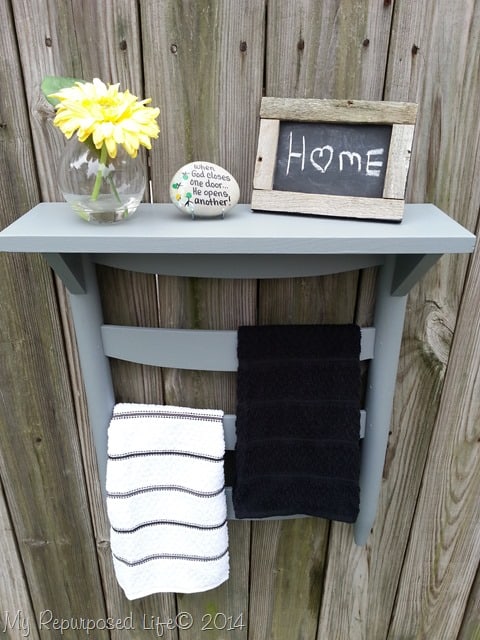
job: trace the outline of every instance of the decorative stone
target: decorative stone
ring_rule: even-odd
[[[196,161],[186,165],[177,171],[170,183],[170,197],[172,202],[183,212],[195,217],[220,217],[239,202],[240,191],[238,183],[230,173],[216,164],[204,161]]]

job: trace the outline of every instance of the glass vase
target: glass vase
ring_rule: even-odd
[[[86,221],[97,223],[114,223],[129,218],[136,210],[142,199],[146,184],[146,173],[143,154],[139,153],[136,158],[132,158],[121,146],[117,144],[117,156],[113,159],[107,155],[103,163],[100,151],[90,144],[79,142],[76,137],[68,140],[58,168],[58,183],[63,196],[77,214]]]

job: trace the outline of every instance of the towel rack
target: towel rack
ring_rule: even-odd
[[[173,205],[145,204],[140,206],[136,216],[123,224],[104,226],[89,225],[76,217],[65,203],[40,203],[0,233],[0,251],[42,253],[68,289],[88,403],[89,417],[96,449],[100,478],[105,478],[107,428],[115,402],[109,362],[110,357],[167,366],[236,371],[236,333],[229,331],[197,331],[124,327],[104,324],[96,278],[95,263],[135,271],[168,275],[232,278],[274,278],[330,274],[375,266],[379,267],[373,328],[362,330],[362,357],[371,358],[363,416],[364,426],[360,479],[360,512],[354,527],[355,542],[360,545],[366,542],[375,518],[388,437],[408,291],[444,253],[472,253],[476,237],[431,204],[406,205],[402,223],[357,221],[253,213],[248,205],[237,205],[224,220],[194,221],[182,216]],[[235,445],[234,416],[226,416],[224,424],[228,449]]]
[[[102,324],[101,329],[103,352],[108,357],[148,365],[191,370],[236,372],[238,367],[237,350],[237,332],[229,330],[197,330],[150,328],[110,325]],[[360,360],[371,360],[374,356],[375,331],[373,327],[361,329],[361,347]],[[234,450],[236,443],[236,415],[224,415],[225,446],[227,450]],[[232,497],[232,488],[226,486],[227,502],[227,514],[229,519],[235,519]],[[363,438],[365,433],[366,411],[360,410],[359,437]],[[101,459],[106,459],[106,454]]]

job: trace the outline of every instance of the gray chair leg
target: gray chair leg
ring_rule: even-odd
[[[94,264],[89,260],[87,256],[83,256],[83,262],[85,293],[81,294],[70,294],[70,302],[75,329],[83,380],[86,392],[89,417],[93,438],[96,450],[99,475],[103,495],[105,495],[105,487],[107,452],[107,429],[115,402],[109,359],[104,354],[101,332],[103,317]]]
[[[376,329],[375,350],[374,357],[370,364],[365,405],[367,421],[362,447],[360,479],[360,512],[354,527],[354,537],[357,545],[364,545],[372,528],[376,513],[388,440],[397,373],[397,368],[401,345],[407,297],[391,295],[395,263],[395,257],[389,257],[380,270],[377,290],[374,325]]]

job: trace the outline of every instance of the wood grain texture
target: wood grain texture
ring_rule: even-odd
[[[259,320],[262,324],[304,324],[315,323],[324,324],[347,323],[352,321],[353,307],[351,295],[351,291],[356,290],[358,283],[358,272],[351,271],[345,273],[324,277],[313,277],[276,280],[266,280],[261,282],[261,293],[258,310]],[[335,306],[330,302],[335,297]]]
[[[162,327],[213,329],[234,329],[242,324],[252,324],[254,320],[254,302],[256,295],[256,281],[240,280],[236,281],[165,277],[159,277],[160,323]],[[229,637],[246,638],[248,630],[248,588],[250,541],[250,523],[246,522],[229,523],[230,575],[228,582],[209,592],[178,596],[178,611],[188,611],[196,621],[195,625],[180,632],[180,638],[198,638],[199,628],[203,617],[220,613],[236,618],[242,613],[246,626],[229,631]],[[164,399],[170,404],[203,408],[219,408],[228,413],[234,413],[236,402],[236,378],[234,373],[205,372],[201,371],[181,371],[177,369],[164,369]],[[203,630],[201,637],[222,638],[225,631],[213,628]]]
[[[81,517],[88,509],[79,442],[72,402],[62,336],[58,319],[55,293],[50,272],[37,256],[11,256],[1,255],[2,278],[0,340],[2,359],[0,386],[2,391],[1,416],[2,443],[1,456],[2,477],[28,586],[29,600],[20,606],[28,610],[30,598],[34,612],[54,606],[60,610],[80,613],[86,609],[94,616],[105,616],[93,534],[89,517]],[[2,179],[10,178],[10,185],[2,194],[0,209],[1,225],[22,213],[26,204],[33,205],[39,197],[26,105],[18,97],[24,93],[32,96],[33,72],[21,71],[20,65],[25,63],[27,43],[31,43],[36,15],[22,15],[23,4],[15,3],[16,40],[11,17],[4,2],[0,11],[7,34],[0,43],[2,76],[9,79],[8,88],[2,95],[3,142]],[[18,59],[18,38],[23,42]],[[26,87],[21,87],[19,81],[22,76]],[[99,637],[107,637],[102,630]]]
[[[414,125],[393,125],[386,171],[383,194],[383,198],[394,198],[403,200],[405,196],[406,184],[410,163],[414,133]]]
[[[331,1],[321,3],[304,0],[293,2],[289,0],[274,4],[267,25],[271,56],[267,74],[267,96],[298,98],[312,98],[376,100],[381,99],[383,88],[384,74],[376,71],[385,66],[393,8],[391,3],[362,3],[349,0]]]
[[[52,126],[52,110],[41,95],[39,89],[42,77],[47,74],[61,74],[89,79],[99,77],[108,82],[120,82],[122,86],[141,96],[143,92],[141,66],[139,27],[137,7],[128,1],[113,2],[109,0],[102,7],[94,1],[61,5],[49,0],[42,0],[32,11],[26,2],[15,3],[15,20],[27,30],[20,36],[22,64],[28,71],[26,89],[30,102],[34,105],[31,125],[43,200],[61,199],[56,186],[56,161],[60,158],[65,142],[61,133]],[[98,500],[98,478],[94,472],[96,461],[89,431],[88,416],[83,400],[83,389],[74,387],[81,379],[77,356],[70,358],[72,370],[71,382],[77,402],[77,418],[82,435],[83,455],[88,479],[93,482],[90,504],[102,510],[93,514],[97,544],[108,613],[122,617],[128,616],[133,607],[126,601],[115,580],[108,544],[109,535],[103,507]],[[116,367],[116,384],[119,395],[127,396],[131,388],[144,389],[153,386],[142,370],[131,370],[127,366]],[[147,603],[137,603],[132,609],[137,613],[151,613],[160,609],[168,613],[174,613],[174,599],[170,597],[168,606],[159,598]],[[113,290],[123,291],[136,278],[120,272],[115,275],[116,283],[110,283]],[[68,308],[61,312],[65,321],[63,330],[67,337],[71,331]],[[103,589],[99,588],[90,596],[103,601]],[[137,307],[133,314],[148,315]],[[138,287],[141,291],[145,277],[140,277]],[[73,337],[69,342],[71,346],[75,345]],[[126,307],[123,300],[119,307]],[[156,282],[152,276],[153,288]],[[111,311],[112,304],[106,308]]]
[[[37,203],[39,195],[35,187],[36,177],[36,169],[32,153],[31,140],[23,134],[29,127],[27,107],[23,102],[18,103],[18,96],[22,94],[23,90],[20,61],[18,55],[13,17],[7,4],[3,3],[0,8],[0,17],[5,28],[5,32],[0,45],[0,66],[3,77],[8,78],[8,82],[4,83],[0,108],[0,157],[1,161],[0,182],[0,191],[2,195],[1,205],[2,217],[0,224],[2,229],[26,212]]]
[[[317,194],[257,189],[252,192],[252,209],[261,211],[302,213],[311,215],[374,220],[402,221],[404,205],[402,200],[360,197]]]
[[[193,160],[203,160],[213,162],[225,168],[236,178],[241,190],[240,201],[248,202],[253,174],[258,128],[258,113],[262,92],[264,41],[263,24],[265,16],[263,0],[243,1],[234,3],[214,1],[197,4],[187,0],[164,2],[161,7],[153,0],[142,0],[143,36],[146,90],[161,108],[160,123],[162,134],[152,153],[153,196],[156,202],[169,201],[169,180],[182,165]]]
[[[480,357],[480,331],[478,293],[480,285],[480,251],[474,255],[465,287],[457,323],[458,338],[454,339],[438,414],[428,455],[424,476],[398,592],[395,610],[388,637],[395,638],[401,633],[413,637],[457,637],[466,605],[480,559],[480,450],[480,393],[478,373],[478,364]]]
[[[478,166],[479,126],[471,96],[478,92],[478,59],[469,56],[479,42],[479,7],[471,3],[462,8],[447,2],[420,5],[413,2],[396,5],[385,95],[387,99],[416,101],[419,105],[414,145],[406,195],[407,201],[433,201],[469,228],[475,228],[480,196],[474,173]],[[371,541],[372,559],[368,606],[368,628],[373,637],[387,637],[390,617],[384,612],[393,610],[403,559],[402,549],[406,549],[422,476],[426,482],[425,463],[436,413],[441,395],[467,263],[463,256],[443,258],[438,264],[409,295],[403,343],[382,497]],[[450,136],[455,131],[456,143],[452,146]],[[450,609],[443,611],[446,626]],[[465,172],[462,178],[457,172],[461,166]],[[449,170],[457,175],[453,182]],[[457,148],[465,150],[458,155]]]
[[[322,611],[327,612],[333,609],[338,617],[334,623],[329,615],[321,615],[316,638],[329,638],[335,623],[335,628],[341,631],[339,636],[355,640],[370,637],[364,613],[367,605],[369,578],[369,555],[363,547],[358,547],[354,545],[352,528],[347,525],[337,522],[332,524],[331,536],[335,539],[334,547],[329,552],[325,581],[326,587],[322,603]],[[348,566],[349,579],[340,580],[338,575],[333,575],[339,567]],[[337,601],[342,601],[342,607],[338,608]],[[329,588],[331,584],[335,584],[335,589]],[[336,557],[338,553],[341,557]]]
[[[3,365],[0,380],[2,392],[2,441],[1,464],[5,474],[5,489],[17,535],[34,608],[38,611],[48,608],[53,601],[61,609],[80,612],[86,608],[100,617],[105,615],[102,599],[98,597],[101,592],[93,533],[90,520],[79,515],[89,511],[83,476],[80,447],[73,410],[61,335],[56,317],[55,298],[50,274],[39,258],[26,264],[24,258],[10,258],[9,262],[2,256],[3,283],[2,326],[0,339]],[[18,282],[23,282],[22,293],[18,295]],[[64,567],[69,567],[67,576]]]
[[[457,640],[480,640],[480,564],[476,575],[476,577],[469,598],[463,619],[461,628]]]
[[[260,114],[261,118],[298,121],[303,122],[338,122],[354,124],[414,124],[416,117],[417,105],[413,103],[399,103],[383,101],[349,100],[335,100],[307,98],[303,99],[293,98],[282,98],[264,97],[261,103]]]
[[[286,640],[293,637],[313,638],[316,631],[327,560],[326,554],[330,524],[327,520],[313,518],[288,521],[253,523],[251,578],[251,606],[250,623],[254,640],[265,638]],[[258,322],[264,324],[348,323],[352,321],[354,312],[352,292],[356,292],[358,273],[354,272],[321,278],[306,278],[262,281],[259,295]],[[331,304],[332,299],[336,299],[336,305]]]
[[[13,638],[22,635],[38,640],[39,636],[35,622],[35,615],[30,603],[28,589],[24,577],[22,562],[18,549],[13,526],[10,519],[5,498],[0,485],[0,565],[3,569],[0,573],[0,598],[3,606],[0,612],[0,628],[5,638]]]
[[[105,267],[97,267],[103,306],[104,319],[106,323],[131,326],[154,327],[158,326],[158,314],[155,277],[127,272],[123,272]],[[163,398],[161,369],[112,360],[112,374],[114,382],[115,396],[117,402],[130,402],[162,404]]]
[[[313,64],[317,71],[311,74],[306,96],[349,100],[353,99],[373,101],[382,99],[389,43],[388,38],[393,12],[391,3],[321,3],[323,36],[313,29],[315,23],[301,24],[305,34],[305,51],[297,57],[310,68]],[[376,637],[367,626],[370,556],[368,547],[358,548],[354,546],[352,535],[347,527],[333,522],[330,530],[327,565],[328,569],[324,579],[323,595],[320,607],[317,638],[364,638]],[[372,308],[375,277],[375,270],[362,271],[357,292],[357,306],[353,316],[357,322],[367,325],[372,316]],[[336,298],[326,298],[326,304],[332,319],[336,306]],[[311,8],[307,15],[311,20],[316,9]],[[350,296],[354,290],[347,285],[345,291]],[[312,92],[312,86],[321,91],[316,96]]]
[[[387,35],[392,13],[391,8],[370,3],[297,1],[290,0],[268,5],[267,42],[266,95],[293,98],[325,98],[341,100],[376,100],[381,99],[388,41]],[[262,316],[264,322],[280,321],[282,310],[291,322],[352,322],[355,316],[355,308],[350,303],[357,298],[358,273],[306,280],[261,283],[259,293],[260,308],[267,306]],[[323,581],[322,600],[306,609],[305,604],[292,597],[291,610],[300,609],[308,619],[316,619],[324,631],[318,638],[347,638],[349,631],[338,624],[344,609],[351,602],[327,594],[344,593],[342,586],[347,582],[360,592],[367,588],[363,576],[353,573],[347,561],[352,551],[352,539],[346,541],[327,525],[319,535],[324,537],[330,531],[328,557],[323,564],[332,563],[328,581],[323,574],[316,579]],[[278,633],[278,640],[301,636],[299,630],[310,623],[295,616],[296,628],[289,624],[288,633],[281,633],[281,622],[283,618],[276,609],[271,623]],[[263,616],[267,614],[272,618],[272,608],[266,595],[264,607],[258,603],[259,611],[264,611],[256,623],[261,625]],[[294,564],[295,558],[293,553],[288,562]],[[369,47],[362,45],[368,37]],[[327,607],[322,604],[328,601],[333,606]],[[280,306],[275,314],[275,304]],[[302,549],[302,539],[297,542]],[[308,573],[304,565],[303,574]]]
[[[24,105],[17,106],[17,95],[23,90],[21,80],[12,16],[8,7],[5,3],[0,6],[0,19],[6,31],[0,45],[0,68],[2,77],[10,77],[10,82],[4,84],[0,112],[1,125],[0,130],[0,190],[2,197],[0,208],[0,229],[5,227],[34,204],[38,194],[34,188],[36,171],[32,158],[31,142],[27,139],[22,141],[22,132],[28,129],[28,116]],[[23,524],[24,514],[15,513],[20,519],[11,519],[2,486],[0,492],[0,564],[2,568],[0,580],[0,600],[2,604],[0,619],[0,628],[5,631],[6,637],[18,636],[20,619],[16,621],[16,611],[22,611],[30,622],[30,632],[33,638],[39,638],[29,594],[28,576],[25,572],[20,548],[17,543],[17,530],[25,529]],[[17,394],[21,397],[23,389],[14,385],[13,380],[9,385],[1,386],[0,419],[0,431],[2,442],[8,441],[9,430],[15,427],[18,416],[7,411],[7,402]],[[15,320],[12,326],[4,312],[4,303],[0,306],[2,335],[2,371],[17,364],[10,359],[3,357],[4,350],[17,351],[23,339],[21,335],[15,338]],[[18,258],[2,256],[0,260],[3,277],[0,287],[3,300],[11,299],[12,294],[5,275],[13,270]],[[16,495],[8,469],[0,454],[0,481],[10,488],[10,495]],[[35,260],[25,257],[22,261],[34,269]],[[16,451],[11,453],[21,462],[21,456]],[[17,340],[17,350],[11,342]],[[10,303],[14,307],[17,301],[13,299]],[[27,558],[27,568],[31,566]],[[29,392],[35,396],[35,390]],[[7,416],[12,421],[7,423]],[[8,447],[4,453],[9,454]]]
[[[82,26],[76,29],[76,38],[84,76],[93,77],[97,75],[106,81],[120,82],[122,88],[127,88],[141,98],[148,97],[144,87],[140,13],[137,5],[126,0],[119,2],[110,0],[104,4],[104,11],[94,2],[79,4],[74,6],[74,21]],[[105,319],[126,324],[149,326],[158,326],[158,310],[156,294],[156,277],[152,276],[102,268],[99,272],[98,277]],[[150,596],[131,603],[126,600],[116,581],[108,545],[102,541],[109,539],[109,535],[99,531],[99,557],[102,563],[103,577],[108,609],[111,614],[124,617],[132,613],[137,621],[159,615],[167,619],[174,617],[176,610],[175,597],[171,594],[159,594]],[[163,399],[161,371],[157,368],[140,366],[118,361],[111,361],[116,401],[144,402],[161,403]],[[156,629],[145,629],[138,623],[132,633],[132,638],[155,637]],[[96,49],[91,48],[92,37],[96,45]],[[147,191],[144,198],[148,201],[150,195]],[[175,637],[176,633],[168,630],[169,635]],[[120,638],[122,633],[117,630],[117,634]]]
[[[280,120],[270,119],[261,119],[260,122],[254,180],[253,183],[254,189],[262,189],[271,190],[273,187],[274,174],[277,156],[277,150],[280,124]]]
[[[155,201],[168,201],[169,180],[182,165],[193,160],[203,160],[213,162],[227,169],[239,182],[243,202],[251,190],[258,128],[257,119],[262,87],[264,44],[263,26],[265,8],[263,0],[194,3],[186,0],[160,3],[149,0],[141,0],[146,88],[160,106],[161,137],[152,152],[152,190]],[[255,322],[256,284],[249,281],[216,281],[160,277],[159,282],[159,310],[161,327],[231,328]],[[178,597],[179,606],[192,614],[197,622],[210,611],[232,615],[243,612],[248,616],[249,523],[234,523],[235,539],[239,541],[237,548],[232,548],[232,569],[229,582],[212,592]],[[219,408],[234,414],[235,400],[235,374],[164,370],[164,398],[166,402],[183,406]],[[181,638],[198,637],[198,625],[179,633]],[[202,637],[222,637],[223,630],[211,629],[203,632]],[[228,632],[239,638],[247,638],[247,627]]]
[[[197,624],[180,638],[229,637],[281,640],[297,638],[318,639],[453,638],[475,640],[479,637],[478,424],[478,253],[468,278],[461,313],[456,320],[469,260],[463,256],[446,256],[410,294],[390,440],[377,519],[367,547],[355,548],[349,526],[321,521],[230,523],[231,578],[221,589],[189,597],[164,594],[128,603],[115,582],[108,541],[108,528],[100,509],[94,460],[65,292],[53,283],[44,263],[35,256],[1,256],[0,366],[0,470],[9,520],[2,518],[0,553],[6,555],[8,571],[0,582],[0,613],[18,606],[34,618],[41,608],[50,607],[61,615],[122,616],[131,611],[137,624],[130,638],[157,637],[154,631],[140,628],[144,614],[167,620],[183,609],[193,615]],[[480,124],[478,119],[480,18],[478,2],[382,2],[291,0],[264,2],[113,0],[70,2],[16,0],[1,4],[0,76],[3,82],[0,109],[0,226],[6,225],[41,199],[59,199],[54,169],[65,140],[51,125],[52,112],[39,93],[40,77],[49,72],[117,80],[160,106],[162,132],[151,156],[154,200],[167,201],[169,178],[179,166],[198,157],[218,162],[239,178],[244,202],[251,194],[263,80],[268,97],[417,102],[419,109],[406,201],[432,201],[473,231],[477,227],[480,204]],[[356,320],[365,326],[372,316],[374,269],[324,278],[235,283],[161,277],[154,279],[102,271],[105,315],[150,325],[216,328],[263,322],[334,322]],[[234,412],[235,377],[123,368],[115,371],[118,395],[222,407]],[[198,623],[204,613],[243,614],[248,627],[234,632],[200,632]],[[180,640],[177,628],[163,637]]]
[[[271,640],[283,638],[314,638],[317,625],[318,604],[321,596],[329,522],[318,518],[305,518],[272,522],[258,522],[254,524],[254,533],[252,541],[250,627],[249,640]]]

